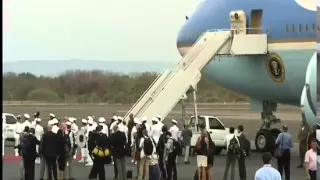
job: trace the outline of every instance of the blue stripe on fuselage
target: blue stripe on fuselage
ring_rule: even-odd
[[[199,6],[191,17],[184,24],[179,33],[177,40],[177,45],[180,46],[193,44],[204,31],[211,29],[229,29],[230,27],[229,12],[236,10],[244,10],[247,15],[248,24],[250,24],[250,18],[251,10],[256,9],[263,9],[262,27],[269,30],[269,40],[279,41],[294,40],[298,41],[302,40],[315,38],[315,33],[314,28],[316,20],[316,12],[308,10],[303,8],[293,0],[204,0]],[[286,25],[289,25],[290,29],[295,24],[295,32],[286,32]],[[298,32],[299,25],[302,27],[302,31]],[[308,30],[306,30],[306,26],[308,26]]]

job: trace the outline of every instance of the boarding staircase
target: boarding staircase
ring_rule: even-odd
[[[146,116],[149,122],[154,115],[159,115],[165,118],[174,107],[178,103],[180,99],[192,86],[194,89],[201,78],[201,71],[210,61],[215,60],[216,56],[228,56],[267,54],[267,34],[237,34],[236,30],[211,30],[204,33],[202,35],[172,70],[167,69],[162,72],[132,107],[125,116],[124,119],[127,123],[131,112],[135,117],[140,118]]]

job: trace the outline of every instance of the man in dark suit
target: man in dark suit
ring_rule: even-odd
[[[22,142],[22,147],[21,151],[23,159],[23,162],[25,170],[25,180],[34,180],[35,178],[35,160],[38,156],[36,145],[39,145],[40,143],[38,139],[34,136],[35,132],[35,129],[31,128],[29,131],[29,134],[25,136]]]
[[[59,179],[57,177],[57,159],[59,151],[62,145],[59,140],[59,138],[57,134],[53,132],[52,131],[52,125],[48,125],[47,130],[48,128],[48,132],[43,135],[41,146],[40,150],[41,154],[45,160],[46,163],[48,168],[47,174],[48,176],[48,180],[52,180],[52,173],[53,175],[53,179],[55,180]]]
[[[238,165],[240,180],[246,180],[246,152],[248,148],[247,140],[245,134],[243,133],[244,129],[243,125],[238,125],[238,129],[239,137],[240,147],[241,151],[239,156]]]
[[[126,136],[124,132],[120,131],[118,125],[114,125],[113,129],[114,133],[112,134],[111,135],[109,139],[110,141],[111,149],[111,153],[113,157],[118,171],[119,177],[120,180],[125,180],[126,178],[126,167],[125,163],[126,149],[125,150],[126,144]]]
[[[297,168],[303,168],[305,154],[307,150],[308,146],[307,141],[309,131],[307,126],[306,125],[304,121],[301,122],[301,127],[298,134],[299,144],[299,151],[300,163]]]

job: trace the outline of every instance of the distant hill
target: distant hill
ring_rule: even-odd
[[[145,71],[154,72],[161,72],[164,68],[169,68],[175,65],[174,61],[170,62],[166,61],[161,62],[157,61],[148,61],[150,62],[138,61],[134,62],[128,61],[112,61],[78,60],[66,60],[48,61],[50,60],[36,61],[31,60],[29,61],[3,62],[3,73],[10,72],[20,73],[23,72],[29,72],[38,75],[56,76],[63,72],[67,70],[100,70],[116,72],[124,73],[141,72],[147,72]]]

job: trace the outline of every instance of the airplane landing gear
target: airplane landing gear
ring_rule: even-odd
[[[264,103],[263,101],[263,111],[261,114],[261,118],[263,122],[259,130],[256,135],[255,140],[255,145],[256,149],[260,152],[269,152],[273,153],[276,147],[275,146],[275,141],[278,135],[281,131],[279,129],[275,128],[271,128],[271,125],[276,124],[281,122],[280,119],[276,118],[277,117],[273,115],[273,113],[276,109],[277,105],[278,104],[265,101]]]

